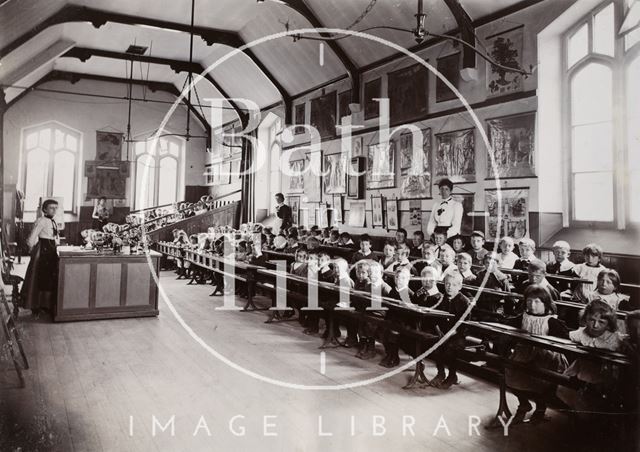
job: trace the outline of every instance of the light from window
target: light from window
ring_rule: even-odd
[[[48,169],[49,165],[49,154],[46,150],[37,148],[27,153],[26,165],[27,171],[25,183],[25,210],[30,211],[34,211],[37,209],[40,197],[44,196],[46,193]]]
[[[144,154],[136,159],[136,204],[137,208],[146,208],[154,206],[155,182],[155,176],[154,159],[152,155]]]
[[[640,28],[637,28],[625,34],[624,40],[625,44],[625,51],[627,51],[637,44],[640,40]]]
[[[574,175],[574,219],[580,221],[604,221],[608,222],[613,221],[613,177],[611,172],[595,172],[593,173],[580,173]]]
[[[69,168],[74,168],[75,162],[75,158],[74,154],[68,151],[56,152],[54,159],[53,182],[52,195],[55,197],[62,197],[63,201],[68,207],[70,202],[73,200],[74,190],[74,178],[68,175]]]
[[[588,24],[585,24],[569,38],[568,47],[568,67],[571,67],[589,53],[589,29]]]
[[[571,99],[572,121],[573,125],[585,124],[610,120],[612,119],[612,72],[610,68],[604,65],[595,63],[591,63],[580,70],[573,78],[571,85]]]
[[[158,204],[162,205],[174,203],[177,201],[177,175],[178,177],[177,159],[170,157],[165,157],[160,160],[159,182],[158,199]]]
[[[628,172],[627,176],[629,189],[630,221],[635,222],[640,222],[640,101],[640,56],[636,56],[636,58],[629,64],[626,75],[627,91],[626,95],[627,101],[627,164]]]
[[[594,31],[593,42],[594,52],[610,56],[614,56],[615,48],[615,31],[614,4],[612,3],[595,15],[594,20]]]

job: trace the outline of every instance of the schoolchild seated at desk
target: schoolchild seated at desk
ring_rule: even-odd
[[[471,270],[472,263],[472,259],[470,255],[465,252],[461,252],[456,257],[456,266],[463,278],[463,284],[473,284],[477,278],[475,274]]]
[[[432,308],[436,308],[439,304],[443,296],[437,287],[436,282],[439,278],[439,273],[437,269],[433,267],[427,266],[422,269],[420,277],[422,284],[421,288],[415,292],[413,302],[420,306]]]
[[[350,234],[347,232],[341,232],[339,240],[337,244],[338,247],[349,248],[355,248],[355,244],[351,238]]]
[[[319,264],[318,279],[320,282],[335,283],[336,277],[336,273],[331,263],[331,259],[328,253],[322,251],[318,254]]]
[[[594,243],[586,245],[583,251],[584,263],[576,264],[573,269],[574,276],[592,281],[589,283],[577,283],[573,284],[573,296],[574,300],[584,303],[588,302],[590,293],[596,291],[598,273],[606,269],[601,263],[603,252],[602,248]]]
[[[547,290],[552,300],[556,301],[561,299],[560,293],[549,282],[546,277],[546,266],[542,261],[534,260],[528,265],[528,278],[518,287],[516,289],[519,293],[523,293],[528,286],[534,284],[541,286]]]
[[[509,284],[507,275],[501,272],[498,267],[498,257],[496,253],[490,253],[485,256],[484,263],[485,269],[480,271],[473,285],[480,287],[486,276],[485,288],[508,292],[509,290]],[[504,297],[493,294],[486,294],[482,293],[478,299],[476,307],[485,313],[475,313],[473,317],[495,321],[497,317],[503,316],[506,310],[504,304]]]
[[[290,269],[290,273],[296,275],[296,276],[307,277],[308,270],[307,266],[308,254],[306,248],[297,248],[295,252],[295,261],[291,265]]]
[[[445,249],[449,249],[453,251],[453,249],[447,242],[447,229],[439,226],[435,228],[433,235],[433,241],[436,247],[435,254],[437,259],[440,260],[442,259],[442,254]]]
[[[371,246],[371,237],[367,234],[363,234],[360,238],[360,250],[353,254],[351,262],[353,264],[365,259],[373,259],[374,255]]]
[[[384,271],[392,271],[393,268],[396,262],[396,251],[397,249],[395,243],[389,241],[384,245],[383,250],[383,255],[380,257],[379,262],[382,266]]]
[[[569,260],[570,252],[570,246],[568,242],[564,241],[557,241],[552,245],[552,250],[554,257],[554,261],[547,264],[546,269],[547,274],[552,275],[558,275],[571,277],[575,276],[573,270],[575,264]],[[568,281],[556,280],[552,280],[552,283],[557,290],[561,293],[571,289],[571,283]]]
[[[306,246],[308,251],[316,251],[319,249],[320,243],[318,239],[314,237],[308,237],[306,240]]]
[[[410,249],[406,245],[402,245],[397,248],[396,254],[396,263],[391,267],[391,271],[396,272],[400,269],[405,268],[409,271],[411,276],[417,276],[418,274],[417,270],[409,259],[410,253]],[[387,281],[394,287],[395,287],[388,278]]]
[[[460,234],[455,235],[449,239],[449,241],[456,254],[458,254],[466,251],[467,249],[467,245],[466,238]]]
[[[534,254],[536,247],[535,242],[529,238],[522,238],[518,245],[520,256],[515,262],[513,268],[515,270],[528,271],[529,263],[537,259]],[[527,276],[519,274],[511,274],[511,281],[514,287],[520,287]]]
[[[324,244],[328,246],[338,246],[338,245],[340,241],[340,234],[338,230],[333,228],[330,232],[329,238],[327,239],[326,240]]]
[[[485,234],[481,231],[472,231],[470,238],[470,247],[469,251],[468,251],[472,258],[472,266],[483,266],[485,256],[490,252],[484,248],[485,240]]]
[[[455,261],[456,257],[455,253],[452,248],[445,248],[441,253],[442,272],[440,276],[440,280],[444,280],[446,276],[453,273],[458,272],[458,268],[456,266]]]
[[[614,311],[621,310],[620,306],[622,302],[628,300],[629,296],[620,293],[620,277],[617,271],[612,269],[604,269],[598,274],[596,290],[589,294],[589,302],[595,299],[599,299],[607,303]]]
[[[287,245],[284,250],[285,253],[294,254],[300,246],[298,239],[298,234],[296,233],[290,233],[288,237],[287,238]]]
[[[436,246],[431,243],[425,243],[422,250],[422,259],[418,260],[414,262],[414,266],[417,272],[422,273],[422,270],[427,266],[435,268],[438,272],[439,275],[442,270],[442,266],[441,261],[437,260],[436,251]]]
[[[514,265],[518,258],[517,254],[514,253],[513,250],[515,246],[514,240],[510,237],[505,236],[500,239],[499,244],[500,254],[499,252],[498,258],[499,266],[503,268],[513,269]]]
[[[413,255],[422,257],[422,250],[425,243],[425,238],[424,233],[420,230],[416,230],[413,234],[411,251]]]
[[[411,249],[411,244],[408,242],[407,237],[408,234],[405,228],[399,228],[396,232],[395,236],[396,238],[396,245],[398,248],[402,246],[405,246]]]
[[[389,297],[400,301],[405,304],[412,304],[412,300],[414,296],[414,292],[409,288],[409,284],[411,277],[411,271],[406,267],[400,267],[395,271],[394,278],[394,287],[390,292]],[[400,336],[397,331],[389,330],[384,333],[383,343],[385,351],[385,357],[380,361],[379,365],[383,367],[390,368],[399,365],[399,361]],[[386,317],[389,320],[396,321],[402,323],[403,315],[393,310],[388,310]]]
[[[358,334],[360,338],[361,348],[355,357],[366,360],[376,357],[375,342],[377,328],[376,325],[368,321],[366,317],[360,319],[358,327]],[[383,279],[383,270],[382,265],[376,262],[371,262],[369,268],[369,282],[365,287],[364,291],[371,294],[372,297],[387,297],[391,293],[392,289]],[[370,311],[368,315],[376,317],[384,317],[384,311]]]
[[[288,242],[285,236],[281,234],[280,234],[274,238],[273,245],[273,250],[279,252],[285,252]]]
[[[261,241],[256,241],[251,244],[252,248],[252,252],[249,258],[248,262],[249,264],[258,266],[265,267],[267,262],[266,256],[263,254],[262,250]]]
[[[327,244],[327,243],[330,239],[330,235],[331,231],[330,228],[326,227],[327,228],[323,228],[321,235],[319,238],[322,244]]]

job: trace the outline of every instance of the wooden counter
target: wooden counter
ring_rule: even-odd
[[[145,255],[99,254],[94,251],[84,251],[77,247],[63,247],[58,247],[59,265],[57,302],[54,322],[153,316],[158,316],[158,289],[152,276],[152,271]],[[158,273],[161,254],[150,250],[152,265],[156,273]]]

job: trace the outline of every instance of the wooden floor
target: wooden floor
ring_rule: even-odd
[[[401,388],[409,376],[409,371],[369,386],[337,391],[306,391],[280,387],[248,376],[218,360],[192,339],[161,300],[159,318],[115,320],[54,324],[25,318],[22,327],[32,367],[26,372],[27,387],[19,390],[15,373],[4,358],[0,375],[0,451],[108,451],[242,451],[333,451],[420,450],[503,451],[576,450],[578,438],[563,414],[550,412],[551,421],[536,427],[525,425],[512,428],[506,438],[501,430],[489,431],[479,427],[479,435],[469,435],[469,416],[479,416],[484,422],[495,413],[498,399],[497,388],[463,375],[461,384],[446,392],[431,388],[406,391]],[[264,376],[306,385],[321,385],[345,383],[379,375],[383,369],[374,362],[354,359],[352,349],[327,350],[325,375],[320,372],[320,338],[305,336],[297,322],[265,325],[265,312],[227,312],[213,310],[222,304],[222,297],[209,297],[210,286],[186,286],[184,280],[176,281],[173,272],[162,272],[160,283],[182,317],[210,346],[234,362]],[[163,425],[175,415],[175,436],[158,428],[154,437],[152,427],[153,415]],[[384,435],[375,437],[371,427],[375,416],[384,416]],[[403,416],[414,416],[414,431],[402,429]],[[264,436],[264,416],[276,416],[266,419],[278,436]],[[234,424],[236,433],[245,428],[246,436],[235,436],[229,429],[230,419],[239,415]],[[318,423],[321,415],[323,432],[334,436],[320,436]],[[351,416],[356,420],[352,433]]]

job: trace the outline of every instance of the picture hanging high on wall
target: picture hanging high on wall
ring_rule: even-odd
[[[384,227],[383,206],[383,199],[381,195],[376,196],[372,194],[371,198],[372,208],[372,227]]]
[[[487,159],[488,171],[488,177],[495,177],[497,169],[497,175],[502,178],[519,177],[535,177],[534,153],[535,147],[534,143],[535,129],[535,112],[516,115],[487,120],[489,141],[494,154],[494,165],[489,155]]]
[[[438,134],[436,136],[437,144],[435,160],[435,174],[436,178],[447,177],[453,182],[466,182],[475,180],[475,147],[474,128]]]
[[[310,125],[316,128],[321,138],[327,138],[336,136],[337,112],[337,95],[336,91],[332,91],[319,97],[311,100],[310,115]]]
[[[349,210],[348,225],[354,227],[365,227],[365,201],[351,201],[349,205]]]
[[[304,192],[306,196],[306,202],[321,202],[322,198],[321,175],[322,151],[317,151],[306,154],[305,159],[305,168],[307,169],[304,174]]]
[[[347,90],[338,94],[338,122],[342,118],[350,115],[351,113],[349,106],[351,102],[351,90]]]
[[[130,162],[126,161],[118,161],[110,163],[99,161],[85,161],[85,175],[87,178],[87,187],[86,200],[97,198],[104,196],[108,199],[122,199],[126,198],[126,180],[129,176],[129,168]]]
[[[367,188],[372,189],[391,188],[395,187],[395,150],[396,144],[395,140],[390,140],[388,147],[381,143],[368,146],[367,171]]]
[[[364,88],[364,119],[367,120],[377,118],[379,115],[379,103],[373,99],[381,98],[381,80],[382,79],[378,78],[371,81],[365,83]]]
[[[413,134],[409,133],[401,135],[399,139],[401,174],[401,197],[404,199],[423,199],[432,197],[431,142],[431,128],[421,130],[422,134],[421,141],[414,146],[413,139]]]
[[[286,204],[290,206],[292,212],[292,216],[293,224],[295,225],[299,224],[300,202],[300,197],[298,196],[289,196],[288,198],[287,196]]]
[[[346,187],[347,165],[348,156],[346,154],[338,153],[336,154],[326,155],[324,156],[323,175],[324,194],[329,194],[346,193]]]
[[[523,64],[522,60],[524,27],[521,25],[510,29],[487,37],[486,40],[486,46],[489,56],[500,65],[516,69],[522,69]],[[492,64],[486,64],[487,72],[486,78],[487,82],[487,93],[490,97],[503,95],[515,92],[521,91],[523,87],[523,77],[520,73],[509,71]]]
[[[354,199],[363,199],[365,191],[365,171],[366,165],[364,157],[353,157],[350,162],[351,168],[350,174],[348,174],[347,181],[347,197]]]
[[[290,173],[295,175],[289,176],[289,180],[288,193],[304,193],[304,177],[305,161],[304,159],[289,161],[289,167]]]
[[[352,150],[352,156],[355,157],[364,156],[363,145],[363,138],[362,136],[358,136],[353,139]]]
[[[122,145],[124,137],[123,133],[100,131],[96,131],[96,161],[107,162],[120,161],[122,158]]]
[[[487,189],[485,192],[485,203],[488,215],[486,218],[485,234],[488,241],[495,240],[505,236],[510,236],[516,240],[529,236],[529,188],[511,188],[509,189],[501,189],[498,193],[498,189]],[[498,195],[501,199],[501,204],[500,209],[498,209]],[[502,219],[499,232],[498,229],[498,218]]]
[[[303,103],[295,106],[294,109],[294,125],[305,125],[305,104]],[[303,134],[306,130],[302,127],[296,127],[294,134],[298,135],[299,134]]]
[[[409,122],[425,115],[428,110],[429,91],[428,84],[428,70],[421,64],[417,64],[388,73],[388,94],[390,106],[390,118],[391,124],[397,124]]]

